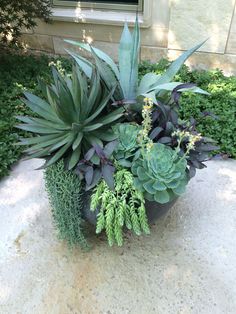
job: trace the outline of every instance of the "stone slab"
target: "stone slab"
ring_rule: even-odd
[[[23,34],[21,37],[21,41],[26,49],[31,49],[40,50],[45,52],[54,53],[54,50],[52,36],[36,34]]]
[[[186,64],[192,68],[197,69],[217,69],[215,68],[221,69],[224,73],[226,75],[236,75],[236,55],[226,54],[207,53],[199,52],[195,52],[186,62]],[[183,53],[183,51],[169,50],[168,53],[168,57],[170,60],[174,60]]]
[[[86,254],[79,249],[69,251],[65,244],[57,239],[52,223],[48,201],[44,188],[43,172],[33,170],[43,163],[38,160],[19,162],[9,177],[0,182],[0,312],[6,314],[22,313],[27,314],[100,314],[166,314],[170,313],[191,314],[235,314],[236,310],[236,267],[236,161],[209,161],[207,169],[199,171],[189,185],[186,193],[177,203],[168,214],[151,227],[151,236],[134,237],[127,233],[124,248],[109,248],[104,238],[91,234],[89,240],[94,248]]]
[[[229,31],[235,2],[234,0],[217,0],[213,1],[199,0],[172,0],[171,5],[169,39],[168,49],[176,49],[187,50],[206,39],[209,38],[207,42],[200,50],[202,51],[209,52],[224,53],[226,46]]]

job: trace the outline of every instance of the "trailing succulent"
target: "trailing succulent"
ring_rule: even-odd
[[[167,203],[183,193],[188,182],[186,172],[187,163],[185,158],[180,158],[175,150],[173,150],[169,147],[163,144],[155,143],[146,155],[134,161],[131,168],[132,172],[135,177],[134,184],[136,188],[144,193],[144,197],[151,201],[155,201],[162,204]]]
[[[145,208],[145,200],[142,193],[135,189],[133,182],[133,176],[129,170],[118,168],[114,176],[115,185],[114,190],[110,189],[104,180],[99,183],[95,189],[91,199],[91,210],[93,211],[98,208],[100,209],[97,217],[96,233],[100,233],[105,230],[110,247],[115,243],[120,247],[123,243],[123,228],[125,227],[130,230],[131,230],[137,235],[141,235],[142,230],[145,234],[150,234]]]
[[[52,209],[53,222],[57,228],[59,238],[66,240],[70,247],[72,247],[76,245],[80,245],[83,249],[88,249],[88,244],[85,238],[82,226],[82,222],[81,211],[83,204],[82,199],[81,186],[81,182],[78,177],[72,172],[65,169],[63,160],[61,160],[48,167],[45,172],[45,177],[46,191],[47,191]]]
[[[92,145],[98,145],[103,146],[103,141],[109,141],[114,140],[115,136],[110,126],[121,117],[123,113],[123,108],[114,109],[111,107],[108,112],[108,105],[115,88],[108,92],[104,86],[96,69],[94,69],[88,82],[77,66],[74,66],[71,77],[66,76],[64,77],[53,67],[54,84],[50,86],[45,85],[41,82],[42,91],[45,96],[45,100],[29,93],[25,93],[25,97],[22,101],[34,112],[41,118],[20,116],[16,117],[24,124],[18,124],[18,128],[34,133],[37,136],[26,139],[21,139],[20,145],[31,145],[26,151],[31,158],[45,158],[46,160],[44,167],[51,165],[61,158],[66,158],[67,169],[73,169]]]

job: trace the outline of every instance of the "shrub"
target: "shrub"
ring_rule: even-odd
[[[48,23],[51,12],[50,7],[51,0],[36,0],[32,1],[22,0],[1,0],[0,5],[0,44],[4,46],[9,45],[7,44],[13,45],[18,44],[18,40],[21,34],[21,30],[24,28],[27,29],[33,29],[37,24],[35,19],[42,19]]]

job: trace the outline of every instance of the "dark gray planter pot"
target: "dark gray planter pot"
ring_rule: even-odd
[[[164,204],[160,204],[156,202],[152,202],[147,200],[145,202],[145,206],[148,219],[149,223],[153,223],[162,216],[166,214],[176,202],[178,198],[175,198],[175,199],[168,203]],[[91,193],[89,192],[85,192],[83,196],[84,205],[82,211],[82,215],[83,219],[84,219],[93,225],[96,225],[96,217],[99,212],[99,208],[97,209],[93,212],[90,210],[90,197]]]

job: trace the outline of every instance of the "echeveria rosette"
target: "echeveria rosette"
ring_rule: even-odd
[[[132,173],[135,177],[134,181],[135,187],[144,193],[145,198],[151,201],[155,201],[162,204],[166,203],[183,194],[188,181],[186,172],[187,162],[185,158],[180,158],[174,150],[163,144],[155,143],[145,157],[146,158],[140,158],[134,161],[131,168]]]
[[[125,167],[131,167],[132,161],[134,159],[139,157],[139,146],[137,142],[138,135],[140,131],[141,127],[135,124],[125,123],[124,123],[116,125],[113,129],[115,134],[116,134],[118,141],[118,145],[114,153],[114,156],[116,160],[117,160],[119,164]]]

